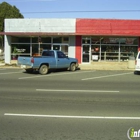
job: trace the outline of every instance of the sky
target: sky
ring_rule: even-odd
[[[10,5],[15,6],[19,9],[21,14],[26,18],[93,18],[112,19],[140,19],[140,0],[0,0],[0,3],[5,2],[9,3]]]

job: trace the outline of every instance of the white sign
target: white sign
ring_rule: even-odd
[[[27,50],[25,49],[16,49],[18,53],[19,52],[25,52]]]
[[[98,60],[98,55],[92,55],[92,60]]]

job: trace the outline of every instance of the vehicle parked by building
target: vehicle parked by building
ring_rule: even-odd
[[[71,71],[75,71],[78,67],[78,60],[74,58],[70,58],[65,55],[62,51],[54,50],[43,50],[42,54],[41,56],[29,57],[23,56],[19,56],[18,59],[17,64],[22,68],[26,70],[26,72],[33,72],[34,70],[39,71],[39,73],[43,75],[47,74],[50,69],[59,69],[66,68],[70,70]]]
[[[139,51],[136,58],[135,65],[135,72],[133,73],[137,74],[135,73],[140,73],[140,51]]]

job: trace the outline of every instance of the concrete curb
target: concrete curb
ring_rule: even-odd
[[[79,64],[79,69],[82,70],[124,70],[133,71],[136,69],[134,68],[129,68],[127,64],[128,63],[109,63],[103,62],[101,63],[100,61],[99,63],[87,64]],[[12,64],[8,64],[0,63],[0,68],[19,68],[21,67],[17,66],[18,65],[14,63]]]
[[[134,66],[130,68],[127,62],[97,62],[99,63],[84,64],[79,64],[80,69],[83,70],[127,70],[134,71],[135,67]]]
[[[18,64],[8,64],[0,63],[0,68],[21,68],[16,65]]]

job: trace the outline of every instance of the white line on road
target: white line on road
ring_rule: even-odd
[[[113,77],[123,75],[132,74],[132,72],[128,72],[130,73],[123,73],[119,74],[109,75],[104,76],[94,77],[82,79],[80,80],[86,80],[97,79],[102,78]]]
[[[58,74],[54,74],[46,75],[48,74],[44,75],[34,76],[26,77],[22,77],[18,79],[27,79],[36,78],[43,77],[48,76],[46,77],[54,76],[67,75],[80,73],[91,72],[96,72],[94,71],[85,71],[81,72],[75,72],[67,73],[69,72],[65,73]]]
[[[4,73],[0,73],[0,75],[3,74],[11,74],[18,73],[22,73],[20,72],[8,72]]]
[[[109,116],[111,117],[107,116],[73,116],[59,115],[44,115],[30,114],[18,114],[8,113],[3,114],[6,116],[12,116],[27,117],[37,117],[52,118],[66,118],[81,119],[112,119],[121,120],[119,119],[126,120],[140,120],[140,117],[117,117]]]
[[[111,92],[115,92],[115,93],[120,91],[113,91],[99,90],[63,90],[55,89],[57,90],[51,89],[36,89],[36,91],[45,92],[103,92],[101,93],[108,92],[106,93]]]

